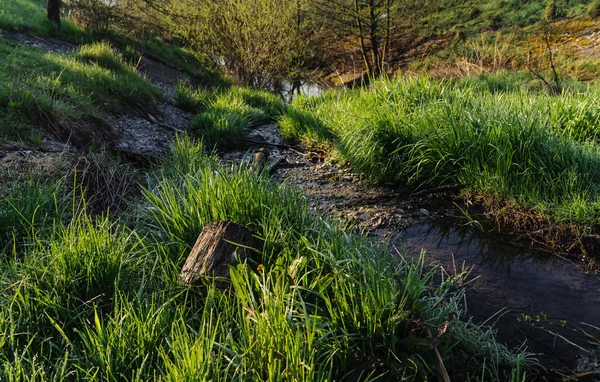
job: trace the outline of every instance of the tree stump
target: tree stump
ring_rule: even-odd
[[[213,222],[206,225],[200,234],[183,267],[180,275],[186,285],[197,284],[204,277],[208,276],[229,277],[229,265],[234,263],[236,260],[243,261],[247,259],[252,248],[257,248],[257,243],[252,232],[242,225],[230,222]]]
[[[254,170],[259,172],[263,170],[263,169],[266,165],[269,159],[270,155],[270,153],[268,149],[262,147],[260,148],[254,152],[252,159],[251,168]]]

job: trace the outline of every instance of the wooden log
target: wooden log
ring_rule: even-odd
[[[255,171],[261,172],[265,166],[266,166],[270,156],[270,154],[269,150],[263,147],[261,147],[261,148],[255,151],[252,158],[251,168]]]
[[[213,222],[206,225],[200,234],[183,267],[180,275],[183,281],[187,285],[196,284],[205,276],[229,277],[229,265],[233,264],[237,261],[245,261],[250,255],[253,248],[257,248],[257,242],[250,230],[243,226],[232,222]]]

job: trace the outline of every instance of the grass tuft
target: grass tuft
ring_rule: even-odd
[[[190,122],[189,131],[196,136],[204,140],[206,146],[212,148],[223,148],[233,146],[254,127],[275,121],[285,110],[285,106],[282,100],[276,95],[266,91],[236,87],[224,89],[194,89],[180,84],[177,89],[176,100],[178,106],[187,110],[199,112]]]

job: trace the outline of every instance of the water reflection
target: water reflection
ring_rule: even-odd
[[[537,251],[526,248],[519,247],[517,243],[509,243],[505,236],[496,235],[491,232],[483,232],[470,225],[458,220],[444,220],[440,219],[432,223],[409,227],[396,238],[401,246],[403,242],[437,251],[447,249],[458,255],[463,260],[482,265],[496,272],[510,276],[511,269],[514,264],[527,268],[552,268],[562,260],[545,252]]]
[[[296,97],[300,95],[305,95],[311,97],[320,95],[324,91],[324,87],[317,83],[305,80],[278,80],[273,83],[272,90],[280,95],[284,101],[284,102],[289,103]]]

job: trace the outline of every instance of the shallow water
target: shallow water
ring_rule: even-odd
[[[298,80],[294,81],[288,80],[283,80],[275,83],[272,90],[279,94],[286,103],[290,102],[296,97],[300,95],[305,95],[311,97],[320,95],[324,90],[322,86],[314,82],[303,80]]]
[[[418,254],[422,248],[426,251],[426,263],[437,262],[448,270],[454,269],[454,263],[459,267],[463,263],[468,267],[472,266],[471,279],[477,278],[467,286],[467,310],[476,322],[483,322],[503,309],[508,310],[492,320],[498,330],[498,339],[510,346],[526,345],[537,354],[543,366],[581,372],[588,371],[600,372],[597,348],[587,342],[585,337],[569,329],[560,326],[560,320],[566,320],[569,326],[577,326],[600,338],[600,333],[584,323],[600,327],[600,280],[596,277],[587,275],[572,263],[552,255],[514,247],[505,238],[488,233],[484,234],[472,227],[455,224],[430,223],[412,226],[392,238],[390,243],[408,254]],[[543,312],[549,319],[559,324],[538,323],[537,327],[517,320],[523,313],[533,317]]]

